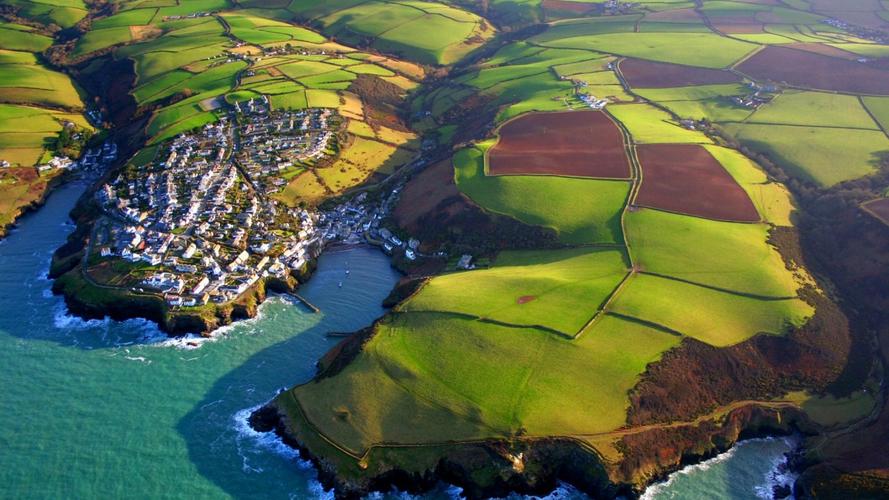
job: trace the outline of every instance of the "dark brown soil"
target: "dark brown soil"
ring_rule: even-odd
[[[417,225],[419,219],[425,214],[430,212],[446,199],[461,196],[454,180],[454,171],[449,161],[444,161],[427,168],[416,176],[407,184],[402,193],[393,214],[398,225],[413,233],[419,229]],[[449,210],[451,216],[464,208],[455,204]]]
[[[548,13],[569,12],[579,14],[585,14],[593,12],[597,9],[597,4],[589,3],[577,2],[562,0],[544,0],[542,3],[542,7]]]
[[[741,63],[737,69],[753,78],[780,82],[799,87],[856,93],[889,95],[889,71],[879,69],[864,63],[786,47],[768,46]]]
[[[632,88],[666,88],[699,85],[736,83],[740,81],[739,77],[728,71],[648,61],[637,59],[624,59],[619,65],[621,72]]]
[[[406,185],[393,214],[396,223],[421,241],[421,251],[433,252],[446,245],[454,252],[469,252],[485,254],[493,254],[500,250],[508,248],[546,248],[558,245],[556,232],[552,229],[526,225],[510,217],[487,213],[473,203],[459,192],[453,180],[453,168],[450,161],[443,161],[429,167],[412,178]]]
[[[489,173],[493,175],[524,174],[559,175],[610,178],[627,178],[630,174],[630,167],[619,128],[607,115],[598,111],[569,111],[552,113],[536,113],[522,116],[506,123],[499,129],[500,141],[489,151]]]
[[[794,43],[786,45],[796,49],[832,57],[853,60],[857,60],[860,56],[854,53],[832,46],[819,43]]]
[[[712,219],[748,222],[760,221],[760,217],[749,196],[713,156],[704,148],[698,145],[678,144],[653,144],[636,146],[642,168],[642,183],[635,201],[637,205]]]

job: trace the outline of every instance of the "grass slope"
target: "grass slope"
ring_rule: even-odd
[[[629,192],[629,183],[622,181],[610,181],[540,176],[485,176],[484,153],[493,144],[489,141],[460,151],[454,156],[455,178],[460,190],[485,209],[511,216],[528,224],[550,227],[558,231],[561,242],[572,244],[601,243],[618,243],[622,241],[620,225],[620,214]]]
[[[628,271],[623,251],[617,250],[593,250],[585,248],[549,251],[521,251],[500,253],[493,268],[448,274],[434,278],[415,296],[402,307],[406,311],[427,311],[456,312],[516,325],[541,325],[573,336],[592,318]]]

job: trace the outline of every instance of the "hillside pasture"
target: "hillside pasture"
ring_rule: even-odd
[[[779,252],[768,243],[770,228],[765,224],[744,224],[716,221],[647,209],[642,209],[626,214],[627,238],[636,264],[642,272],[661,275],[734,292],[769,298],[792,298],[797,296],[798,285],[792,272],[787,269]]]
[[[729,67],[756,49],[757,45],[724,37],[711,33],[611,33],[555,39],[541,42],[550,47],[586,49],[639,59],[716,69]]]
[[[346,43],[370,42],[371,46],[380,51],[395,54],[407,59],[427,64],[450,64],[459,60],[496,34],[494,28],[475,14],[450,6],[420,0],[383,2],[377,1],[363,2],[345,1],[320,4],[298,0],[286,7],[300,19],[307,20],[320,28],[322,32]]]
[[[598,111],[569,111],[550,113],[535,113],[523,115],[507,122],[498,131],[499,141],[489,152],[489,175],[530,174],[609,178],[629,178],[630,168],[620,131],[607,115]]]
[[[18,15],[45,25],[55,24],[60,27],[65,28],[73,26],[87,15],[88,9],[85,3],[81,0],[5,0],[5,4],[16,9]]]
[[[813,308],[800,299],[765,300],[735,293],[730,293],[657,276],[636,273],[609,306],[608,311],[647,322],[698,340],[717,347],[725,347],[742,342],[759,333],[778,334],[786,333],[791,327],[800,327],[813,313]]]
[[[685,129],[673,120],[668,113],[652,105],[644,103],[636,104],[623,104],[608,106],[607,111],[627,128],[634,142],[638,144],[673,143],[707,144],[712,142],[706,135],[698,131]]]
[[[520,426],[530,436],[574,435],[611,431],[623,425],[628,401],[627,393],[647,366],[680,341],[678,337],[618,318],[606,317],[578,340],[565,340],[539,330],[482,323],[447,314],[406,313],[383,322],[365,349],[339,376],[300,386],[292,392],[306,416],[337,444],[359,454],[372,444],[381,442],[430,443],[513,435]],[[416,425],[400,425],[409,414]]]
[[[620,225],[620,214],[629,192],[629,182],[614,180],[603,180],[541,176],[485,176],[485,151],[492,145],[489,141],[460,151],[454,156],[455,178],[459,189],[480,206],[493,212],[513,217],[527,224],[553,228],[558,232],[560,241],[569,244],[602,243],[618,243],[622,241]]]
[[[744,189],[762,217],[764,221],[779,226],[792,226],[791,216],[795,209],[794,201],[790,193],[784,185],[776,181],[769,179],[765,172],[748,158],[736,150],[714,145],[706,145],[704,146]]]
[[[721,127],[743,144],[755,151],[766,154],[793,176],[813,182],[825,188],[843,181],[858,178],[874,172],[882,155],[889,151],[889,140],[882,131],[818,127],[726,123]]]
[[[35,33],[33,28],[26,26],[10,23],[0,22],[0,49],[13,50],[31,52],[41,52],[52,45],[52,39],[39,33]]]
[[[766,123],[792,125],[818,126],[878,130],[878,126],[863,107],[857,96],[817,92],[810,92],[788,91],[776,97],[772,102],[762,106],[745,121],[749,123]]]
[[[576,334],[599,310],[628,271],[627,262],[621,250],[577,248],[564,250],[502,252],[491,268],[446,274],[434,278],[399,309],[405,311],[430,311],[458,313],[518,326],[542,327],[555,330],[569,336]]]

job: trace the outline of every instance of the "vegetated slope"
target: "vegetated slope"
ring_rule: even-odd
[[[0,172],[0,237],[7,227],[28,207],[41,201],[54,181],[63,171],[59,169],[38,170],[38,164],[46,164],[56,155],[76,158],[94,130],[83,115],[84,107],[81,94],[68,75],[48,68],[37,55],[52,44],[52,39],[35,27],[2,22],[0,26],[0,161],[5,162]]]
[[[379,51],[397,55],[405,59],[427,64],[452,64],[482,45],[495,34],[495,29],[481,17],[458,8],[426,1],[395,1],[391,2],[350,0],[331,3],[308,0],[296,0],[281,6],[288,10],[277,10],[276,15],[284,19],[288,17],[308,23],[318,28],[326,35],[348,44],[371,47]],[[262,8],[267,7],[263,2],[243,2],[242,6]]]

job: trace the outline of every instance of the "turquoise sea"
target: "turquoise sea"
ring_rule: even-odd
[[[327,252],[321,258],[318,272],[299,292],[323,311],[317,314],[288,299],[276,297],[265,302],[258,317],[227,328],[211,340],[167,338],[149,321],[84,321],[68,315],[61,298],[52,295],[46,274],[52,253],[73,229],[67,216],[84,186],[71,184],[56,191],[42,209],[25,217],[19,226],[0,245],[0,498],[310,498],[333,497],[321,488],[312,467],[270,435],[254,433],[246,424],[246,416],[280,389],[310,379],[317,359],[336,342],[325,333],[351,331],[367,325],[384,312],[379,304],[398,279],[382,252],[363,247]],[[723,458],[674,475],[669,482],[648,490],[652,498],[755,498],[763,491],[771,470],[791,444],[785,440],[757,440],[738,446]],[[460,490],[445,485],[427,496],[444,498],[456,495]],[[553,493],[554,499],[583,497],[567,486]],[[384,496],[407,497],[396,492]]]

